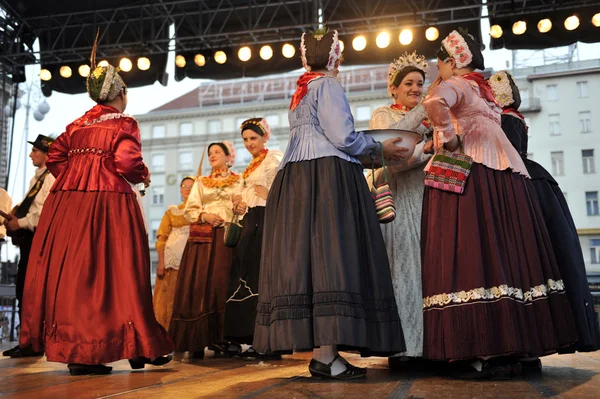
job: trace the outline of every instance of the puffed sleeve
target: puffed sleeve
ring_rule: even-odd
[[[184,213],[185,218],[191,223],[196,223],[198,220],[200,215],[203,211],[204,207],[202,200],[202,195],[201,191],[203,187],[202,183],[200,182],[201,178],[198,178],[194,183],[187,201]]]
[[[321,83],[317,90],[317,117],[324,134],[337,149],[355,157],[367,155],[379,149],[379,144],[371,137],[361,132],[354,131],[354,121],[349,104],[345,95],[342,85],[336,79],[330,78],[321,78]]]
[[[167,240],[171,232],[172,228],[172,224],[170,214],[170,208],[164,215],[157,231],[157,240],[155,246],[158,251],[164,250]]]
[[[423,103],[434,129],[436,138],[442,143],[446,143],[452,140],[456,135],[452,117],[450,110],[457,105],[462,102],[466,95],[472,90],[470,86],[461,85],[457,78],[451,78],[442,82],[439,86],[432,89],[432,93],[429,93]]]
[[[68,126],[66,132],[62,134],[50,145],[46,161],[46,166],[50,172],[54,177],[58,177],[61,172],[68,166],[68,154],[70,148],[69,137],[70,126]]]
[[[121,120],[121,124],[113,142],[113,150],[115,157],[116,170],[131,183],[136,184],[143,182],[147,177],[149,172],[142,158],[140,132],[136,121],[131,118],[125,118]]]
[[[265,163],[265,178],[267,186],[266,188],[270,190],[276,175],[283,156],[282,152],[277,150],[272,150],[274,151],[270,151],[264,161]]]

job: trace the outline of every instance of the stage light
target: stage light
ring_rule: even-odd
[[[72,75],[72,69],[68,66],[61,66],[59,72],[61,77],[66,78],[70,78]]]
[[[538,31],[541,33],[546,33],[550,31],[552,27],[552,23],[551,20],[546,18],[539,21],[537,25]]]
[[[411,30],[409,29],[403,29],[400,34],[399,36],[399,40],[402,45],[409,45],[413,40],[413,34]]]
[[[389,46],[391,39],[390,33],[388,32],[380,32],[376,38],[376,43],[377,47],[382,48],[386,48]]]
[[[353,45],[354,50],[359,51],[365,50],[367,42],[365,37],[361,35],[356,37],[355,37],[352,42],[352,47]]]
[[[339,40],[340,52],[343,52],[345,47],[344,42],[341,40]]]
[[[127,72],[131,71],[133,67],[132,61],[129,58],[125,57],[121,59],[119,63],[119,67],[122,71]]]
[[[425,35],[427,40],[430,41],[434,41],[438,39],[439,37],[439,30],[435,27],[430,27],[426,30]]]
[[[565,28],[570,31],[574,30],[578,28],[580,24],[579,18],[577,16],[573,15],[572,15],[565,20],[564,25]]]
[[[51,80],[52,76],[52,75],[50,71],[46,69],[41,69],[39,75],[41,80],[46,81],[47,81]]]
[[[225,52],[218,50],[220,51],[215,52],[214,57],[215,62],[216,62],[219,64],[224,64],[227,60],[227,56],[225,53]]]
[[[137,61],[137,66],[140,70],[145,71],[149,69],[151,65],[151,61],[146,57],[139,57]]]
[[[245,46],[245,47],[240,48],[238,52],[238,58],[243,62],[250,60],[251,56],[251,50],[249,47]]]
[[[259,54],[262,59],[264,60],[268,60],[272,58],[273,54],[273,50],[271,46],[267,45],[266,45],[262,47],[261,48]]]
[[[206,64],[206,60],[203,54],[196,54],[194,58],[194,62],[198,67],[202,67]]]
[[[177,55],[175,59],[175,63],[177,67],[182,68],[183,68],[186,66],[187,62],[184,56],[182,55]]]
[[[496,39],[500,38],[503,34],[503,31],[500,25],[492,25],[490,28],[490,36],[495,39]]]
[[[109,65],[108,61],[106,60],[101,60],[97,65],[101,67],[108,67]]]
[[[596,27],[600,27],[600,13],[596,13],[592,18],[592,24]]]
[[[517,35],[521,35],[526,32],[527,28],[527,25],[525,21],[520,20],[520,21],[515,22],[512,27],[512,30],[513,34]]]
[[[89,76],[90,72],[90,66],[83,64],[84,65],[80,65],[78,69],[78,72],[80,76],[86,78]]]
[[[284,57],[289,59],[290,58],[294,57],[296,50],[294,46],[288,43],[287,43],[283,45],[282,50],[282,54]]]

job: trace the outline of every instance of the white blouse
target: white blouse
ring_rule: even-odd
[[[190,223],[194,223],[198,221],[200,214],[204,212],[218,215],[226,222],[230,222],[233,217],[233,204],[232,200],[234,195],[239,193],[242,182],[241,176],[239,176],[239,180],[233,184],[229,186],[221,188],[215,187],[207,187],[203,185],[201,177],[197,179],[193,186],[186,205],[185,211],[185,217]]]
[[[244,181],[242,177],[241,190],[242,201],[246,203],[248,208],[252,208],[260,206],[264,207],[266,204],[266,200],[255,194],[255,186],[263,186],[270,190],[284,154],[278,150],[269,150],[265,158],[257,168]]]

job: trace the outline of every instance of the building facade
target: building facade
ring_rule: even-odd
[[[210,142],[226,140],[234,142],[237,152],[237,159],[233,169],[240,173],[252,158],[244,148],[239,129],[240,123],[250,117],[266,117],[272,128],[272,138],[268,144],[268,148],[286,150],[289,131],[287,112],[298,74],[294,73],[273,77],[205,83],[192,91],[146,114],[137,116],[142,134],[144,157],[152,172],[152,184],[144,198],[145,213],[150,230],[150,239],[152,248],[160,221],[168,205],[180,203],[179,184],[183,177],[196,174],[204,150]],[[530,127],[529,153],[531,157],[552,173],[565,193],[579,233],[588,272],[600,272],[600,218],[598,206],[600,186],[595,157],[600,156],[600,120],[595,120],[594,104],[600,104],[600,60],[593,60],[521,69],[512,71],[522,92],[523,104],[521,108]],[[357,129],[366,129],[372,112],[377,107],[392,103],[387,96],[387,66],[343,69],[340,79],[346,91],[355,119]],[[157,255],[152,249],[153,274],[156,267]],[[209,166],[205,159],[203,170],[207,173]]]

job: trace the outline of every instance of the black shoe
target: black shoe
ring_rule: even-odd
[[[19,346],[18,345],[10,349],[3,352],[2,355],[5,356],[11,356],[11,355],[19,350]]]
[[[156,366],[160,366],[164,365],[168,363],[172,360],[172,355],[166,355],[154,359],[150,359],[145,357],[140,357],[128,360],[132,369],[140,369],[144,368],[146,364],[148,364]]]
[[[339,374],[335,375],[331,375],[331,365],[340,357],[339,353],[329,364],[325,364],[314,359],[312,359],[309,365],[309,371],[313,377],[321,377],[330,379],[345,380],[349,380],[362,378],[366,377],[367,370],[363,368],[359,368],[352,365],[348,363],[342,358],[341,359],[346,365],[346,370]]]
[[[513,373],[512,367],[510,365],[497,362],[492,359],[487,360],[481,360],[482,364],[482,370],[477,370],[471,363],[463,362],[450,363],[450,375],[459,379],[482,379],[505,380],[509,379]]]
[[[522,372],[525,374],[540,373],[542,372],[542,363],[540,359],[538,358],[529,358],[527,359],[520,359],[519,362],[522,368]]]
[[[12,358],[16,358],[35,357],[40,357],[44,355],[44,352],[37,352],[33,350],[32,346],[27,346],[29,347],[22,348],[20,347],[9,356]]]
[[[269,360],[281,360],[282,358],[280,354],[271,353],[267,354],[262,354],[256,351],[253,347],[249,347],[248,349],[240,354],[239,357],[243,359]]]
[[[112,367],[101,365],[94,365],[76,364],[72,363],[68,364],[68,368],[72,376],[91,375],[104,375],[108,374],[112,371]]]

